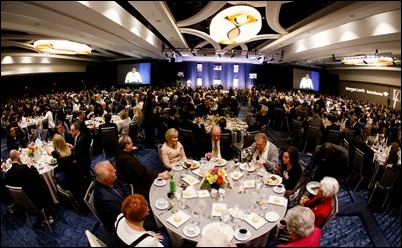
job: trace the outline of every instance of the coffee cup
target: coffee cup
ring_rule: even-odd
[[[240,228],[238,232],[239,239],[240,238],[246,238],[247,236],[248,230],[245,228]]]
[[[197,226],[194,224],[189,224],[187,227],[187,233],[191,235],[194,235],[196,232]]]
[[[287,225],[287,223],[285,219],[281,219],[278,223],[277,225],[278,229],[282,229],[280,230],[286,229]]]
[[[160,207],[164,207],[165,206],[167,201],[163,198],[161,200],[160,198],[157,202],[157,206]]]
[[[161,178],[157,178],[156,181],[157,186],[158,185],[162,185],[163,183],[163,179]]]

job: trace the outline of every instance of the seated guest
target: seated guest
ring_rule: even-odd
[[[65,126],[64,122],[60,120],[58,120],[56,124],[56,134],[57,134],[61,135],[64,139],[66,143],[70,143],[71,144],[73,143],[73,139],[69,130],[66,129]]]
[[[143,119],[143,115],[141,107],[138,105],[137,105],[133,107],[133,117],[131,123],[139,123],[141,124]]]
[[[129,125],[131,122],[131,120],[129,116],[128,118],[128,114],[126,110],[122,110],[119,114],[121,121],[117,123],[118,129],[119,134],[124,135],[128,135],[129,129]]]
[[[229,160],[233,158],[234,154],[234,153],[230,145],[224,144],[221,141],[221,128],[218,126],[213,126],[211,129],[211,137],[210,141],[206,143],[203,147],[203,151],[205,151],[201,154],[205,153],[205,157],[209,159],[213,157],[216,158],[224,158],[225,160]]]
[[[302,169],[299,163],[299,158],[298,153],[295,147],[291,146],[287,149],[287,150],[283,152],[282,157],[282,166],[274,165],[274,169],[273,172],[283,177],[283,179],[282,183],[284,184],[285,188],[287,191],[291,191],[296,185],[299,180],[302,173]]]
[[[187,130],[191,130],[193,133],[195,141],[204,140],[207,135],[206,133],[204,124],[200,124],[200,119],[198,116],[195,124],[195,119],[196,115],[195,111],[189,111],[185,116],[185,121],[184,119],[180,127]],[[198,143],[197,141],[197,143],[196,146]]]
[[[279,158],[278,149],[273,143],[269,142],[268,137],[265,133],[257,133],[255,136],[255,142],[249,147],[242,149],[242,158],[247,158],[251,160],[251,162],[255,162],[256,165],[260,166],[264,166],[267,171],[271,171],[274,169],[274,165],[277,165]]]
[[[168,129],[173,128],[177,129],[178,130],[181,125],[180,115],[178,109],[175,107],[171,107],[169,111],[168,116],[164,121],[165,124],[167,125]]]
[[[332,114],[328,116],[328,120],[330,123],[330,124],[326,126],[322,137],[322,143],[324,143],[327,139],[327,137],[330,129],[331,130],[340,131],[340,125],[336,124],[336,118]]]
[[[101,220],[104,227],[108,232],[113,233],[114,231],[114,224],[118,215],[121,213],[121,205],[124,200],[129,194],[129,192],[124,183],[117,179],[116,171],[112,164],[108,161],[101,161],[96,164],[94,169],[96,178],[94,190],[93,194],[94,200],[94,205],[97,212]]]
[[[9,124],[6,128],[6,132],[7,148],[9,152],[12,150],[18,150],[19,148],[23,148],[24,146],[22,142],[22,139],[17,135],[16,130],[19,127],[14,127],[10,125]]]
[[[48,155],[51,155],[52,157],[57,159],[58,166],[55,170],[56,175],[54,176],[57,182],[62,188],[66,189],[71,190],[74,195],[78,201],[79,192],[79,188],[77,192],[77,182],[84,180],[80,176],[78,168],[74,168],[74,158],[71,149],[67,144],[64,139],[60,134],[54,134],[52,143],[54,151],[47,146],[47,143],[43,143],[45,149]]]
[[[166,131],[165,136],[166,141],[162,146],[160,150],[160,154],[162,162],[164,166],[167,170],[171,170],[174,165],[181,163],[181,162],[186,160],[186,156],[184,148],[180,142],[178,140],[178,132],[176,129],[172,128]]]
[[[143,195],[148,199],[149,191],[151,187],[153,182],[157,177],[165,179],[169,179],[170,175],[168,171],[166,171],[159,173],[141,164],[141,163],[132,153],[133,149],[133,143],[131,139],[128,135],[123,135],[119,138],[118,145],[119,149],[118,150],[116,160],[117,178],[123,182],[127,184],[132,184],[134,187],[134,191],[139,193]]]
[[[279,244],[275,247],[319,247],[320,243],[321,233],[321,229],[314,226],[314,214],[311,209],[306,207],[300,206],[296,206],[296,207],[289,209],[285,217],[287,230],[289,234],[290,238],[288,242],[283,244]]]
[[[218,125],[221,129],[221,133],[227,133],[232,134],[232,131],[228,129],[226,129],[227,123],[226,119],[223,116],[220,120],[219,118]]]
[[[116,239],[119,247],[167,247],[171,246],[170,239],[165,230],[158,230],[158,232],[151,231],[147,231],[144,225],[145,219],[150,215],[148,202],[145,199],[141,194],[132,194],[125,198],[121,205],[121,213],[117,218],[115,225],[116,229]]]
[[[113,123],[111,122],[112,116],[110,113],[106,113],[105,115],[104,113],[104,120],[105,122],[99,125],[99,131],[101,128],[108,127],[113,127],[115,129],[116,139],[118,136],[118,127],[116,123]]]
[[[87,126],[84,121],[84,112],[81,110],[74,110],[72,114],[73,115],[72,119],[72,123],[76,123],[78,126],[78,130],[79,128],[80,132],[88,136],[88,138],[91,132],[89,128]],[[92,126],[91,129],[93,128]],[[70,130],[71,132],[71,127]]]
[[[339,190],[339,183],[335,178],[331,177],[325,177],[320,181],[320,185],[316,195],[310,199],[305,194],[300,200],[301,205],[309,208],[313,211],[315,218],[314,225],[317,227],[322,228],[323,223],[327,219],[331,212],[332,208],[332,203],[333,199]]]
[[[33,204],[39,208],[45,208],[45,212],[47,216],[48,222],[47,224],[44,218],[41,222],[41,226],[53,223],[53,219],[51,215],[52,209],[50,199],[50,193],[48,189],[44,184],[40,176],[38,171],[35,166],[28,166],[27,164],[23,164],[22,160],[18,151],[13,149],[9,154],[11,160],[12,166],[7,172],[4,180],[5,184],[10,186],[21,187],[29,197]],[[43,218],[43,214],[38,214],[38,219]]]

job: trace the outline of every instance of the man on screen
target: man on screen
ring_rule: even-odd
[[[310,89],[314,90],[313,83],[311,79],[310,78],[308,73],[306,73],[305,77],[302,78],[300,84],[300,88],[305,89]]]
[[[125,83],[142,83],[142,81],[141,76],[139,72],[137,72],[135,67],[133,67],[131,71],[127,73],[125,80]]]

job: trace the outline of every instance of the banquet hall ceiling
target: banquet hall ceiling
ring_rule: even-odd
[[[88,62],[106,62],[126,60],[162,60],[174,57],[179,61],[194,60],[207,60],[212,58],[217,61],[228,61],[238,59],[271,63],[287,63],[307,65],[341,66],[340,59],[345,56],[380,53],[390,54],[400,61],[401,48],[400,31],[401,1],[221,1],[190,1],[178,0],[171,1],[2,1],[1,28],[1,46],[2,60],[6,55],[15,56],[47,57]],[[220,11],[231,6],[241,4],[252,6],[258,10],[262,17],[262,28],[257,36],[246,42],[234,45],[223,45],[213,41],[209,35],[209,25],[213,17]],[[33,41],[38,39],[64,39],[87,44],[93,49],[90,55],[56,55],[44,54],[33,47]]]

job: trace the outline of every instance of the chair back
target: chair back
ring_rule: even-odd
[[[248,125],[250,125],[251,119],[253,114],[250,112],[248,112],[246,116],[245,121]]]
[[[314,148],[319,144],[320,134],[321,131],[319,127],[317,127],[309,125],[307,131],[307,135],[303,151],[304,154],[307,146],[308,144],[310,147],[314,147]]]
[[[394,188],[393,187],[395,183],[398,176],[398,170],[392,167],[388,166],[387,166],[379,182],[379,184],[382,188],[390,190]]]
[[[6,187],[17,204],[19,206],[27,212],[34,213],[41,213],[43,210],[43,208],[41,209],[36,206],[35,205],[31,200],[29,197],[21,187],[6,185]]]
[[[364,155],[365,155],[360,149],[356,148],[355,149],[352,166],[353,170],[354,170],[361,176],[365,175],[366,173],[366,171],[364,169]]]
[[[260,129],[260,132],[263,133],[268,134],[268,125],[267,124],[263,125]]]
[[[192,130],[188,130],[180,128],[179,129],[179,140],[182,145],[183,145],[185,153],[187,157],[191,157],[195,159],[199,158],[197,156],[197,154],[196,145]]]
[[[258,131],[247,132],[243,139],[244,139],[242,148],[246,148],[252,145],[255,141],[255,135],[260,131],[256,130]]]
[[[342,132],[341,131],[333,130],[329,130],[326,138],[325,142],[329,142],[334,144],[339,145]]]
[[[337,195],[336,194],[333,198],[331,207],[331,211],[326,220],[324,221],[323,222],[320,227],[322,229],[324,229],[327,224],[332,220],[339,211],[339,204]]]
[[[231,147],[232,145],[232,136],[233,138],[232,134],[228,133],[221,133],[220,141],[223,146],[226,147]]]
[[[85,233],[89,243],[90,247],[107,247],[107,245],[102,241],[98,238],[92,233],[88,230],[85,230]]]
[[[101,223],[102,223],[101,218],[100,220],[99,215],[97,212],[95,208],[94,202],[94,198],[93,193],[95,185],[95,181],[92,181],[87,190],[84,197],[84,201],[88,207],[95,216],[97,220]]]
[[[159,157],[160,162],[162,166],[164,166],[162,160],[161,151],[161,147],[164,145],[162,144],[157,144],[157,146]]]
[[[302,123],[299,121],[295,119],[292,119],[292,129],[290,137],[291,139],[291,144],[295,145],[297,148],[299,147],[302,139],[301,136]],[[298,144],[297,147],[294,143],[296,139],[298,142]]]
[[[280,108],[274,108],[274,116],[273,125],[272,123],[273,128],[281,129],[283,124],[284,118],[284,109]]]
[[[138,144],[137,143],[140,127],[140,122],[134,122],[133,124],[133,122],[129,124],[129,130],[128,134],[131,139],[134,143],[134,144]]]
[[[116,153],[117,148],[118,138],[116,135],[116,132],[114,127],[102,127],[100,131],[101,132],[101,136],[103,148],[104,155],[106,155],[106,153],[110,153],[111,155],[115,155]]]

